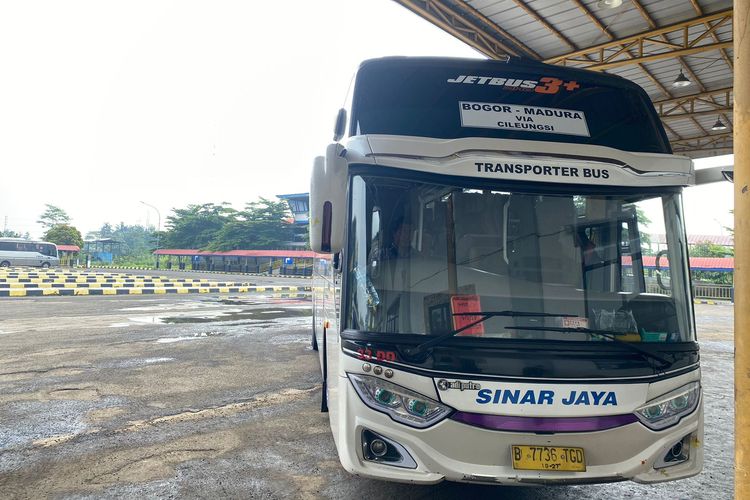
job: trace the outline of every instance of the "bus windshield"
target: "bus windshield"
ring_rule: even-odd
[[[677,342],[693,341],[684,236],[680,189],[626,188],[601,188],[593,190],[582,186],[517,188],[510,184],[480,187],[453,183],[425,182],[423,176],[415,179],[374,175],[355,175],[352,179],[350,233],[348,252],[348,286],[345,328],[384,334],[440,335],[466,325],[479,318],[465,313],[495,311],[522,312],[529,315],[493,317],[458,334],[457,339],[470,337],[576,341]],[[649,234],[667,234],[666,244],[654,242]],[[588,330],[607,331],[610,335],[598,335]]]

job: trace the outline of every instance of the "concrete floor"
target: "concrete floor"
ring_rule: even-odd
[[[516,499],[593,498],[732,498],[733,471],[732,306],[696,305],[698,327],[701,335],[706,417],[706,463],[704,472],[696,478],[649,487],[631,483],[555,488],[508,488],[445,483],[427,488],[366,480],[348,475],[338,463],[326,416],[320,413],[319,366],[309,347],[310,302],[306,299],[255,295],[228,296],[164,296],[78,297],[47,297],[0,300],[0,497],[8,498],[178,497],[197,498],[511,498]]]

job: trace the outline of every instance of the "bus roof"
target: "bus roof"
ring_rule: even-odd
[[[614,74],[548,64],[538,61],[516,57],[512,57],[507,60],[479,59],[448,57],[422,57],[400,56],[389,56],[378,58],[369,59],[360,63],[359,70],[373,66],[378,67],[397,67],[401,65],[414,67],[439,65],[443,67],[495,70],[505,70],[509,69],[543,72],[552,76],[558,76],[573,77],[582,81],[605,84],[609,86],[646,92],[640,86],[629,80]]]
[[[672,154],[668,138],[652,104],[644,90],[634,83],[615,75],[557,66],[516,58],[508,61],[425,57],[388,57],[363,61],[357,74],[351,113],[349,135],[389,135],[452,139],[472,137],[514,139],[604,146],[630,152]]]

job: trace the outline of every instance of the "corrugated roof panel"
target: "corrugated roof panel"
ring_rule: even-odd
[[[507,18],[515,18],[524,14],[513,0],[471,0],[468,4],[481,12],[484,16],[489,17],[499,15],[503,15]],[[483,8],[478,6],[484,4]]]
[[[465,2],[470,6],[484,15],[488,17],[498,12],[505,10],[510,10],[514,8],[512,0],[470,0]]]
[[[683,121],[672,123],[667,123],[672,130],[683,138],[694,137],[702,134],[692,122],[688,120],[689,121]]]
[[[701,0],[698,2],[704,14],[708,14],[727,9],[732,8],[733,4],[732,0]]]
[[[697,17],[697,14],[689,2],[685,1],[673,2],[675,1],[654,0],[656,1],[641,1],[644,8],[649,14],[657,26],[666,26]]]
[[[670,120],[666,122],[669,127],[676,132],[679,133],[680,130],[685,131],[692,130],[695,126],[692,121],[687,118],[682,118],[678,120]]]
[[[731,75],[728,75],[727,72],[713,73],[702,73],[698,72],[698,77],[706,89],[716,89],[728,87],[732,85],[732,80]]]
[[[620,38],[641,32],[649,27],[633,4],[629,2],[624,2],[621,7],[616,9],[602,8],[598,8],[596,1],[585,2],[590,13],[593,16],[616,38]]]

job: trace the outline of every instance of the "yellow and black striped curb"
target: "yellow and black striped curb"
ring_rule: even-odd
[[[114,282],[96,282],[74,281],[68,281],[64,282],[36,282],[14,283],[0,283],[0,290],[15,289],[31,289],[38,288],[42,289],[53,288],[158,288],[189,288],[193,287],[197,288],[216,287],[250,287],[255,285],[251,283],[221,282],[189,283],[182,282],[178,283],[162,282],[122,282],[118,281]]]
[[[279,277],[284,278],[299,278],[310,279],[313,277],[309,275],[283,274],[277,274],[269,275],[267,273],[247,273],[239,271],[206,270],[192,269],[174,269],[146,267],[106,266],[96,266],[95,269],[132,270],[165,271],[174,272],[210,273],[215,274],[228,274],[254,276],[271,276],[275,278]]]
[[[276,294],[280,293],[284,296],[297,297],[304,297],[313,289],[309,287],[293,287],[283,286],[265,287],[251,286],[249,287],[174,287],[168,288],[164,287],[154,288],[40,288],[0,289],[0,297],[27,297],[50,296],[77,296],[100,295],[146,295],[206,293],[257,293],[272,292]]]
[[[694,299],[694,303],[697,304],[718,305],[733,305],[734,303],[728,300],[710,300],[698,299]]]
[[[311,287],[287,286],[257,286],[253,283],[200,278],[182,278],[162,276],[149,276],[125,273],[46,270],[39,271],[28,268],[0,268],[0,297],[55,296],[173,294],[204,293],[255,293],[270,292],[276,294],[280,293],[309,292]]]

